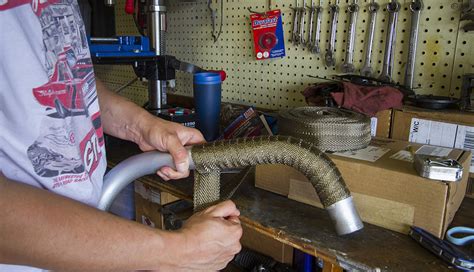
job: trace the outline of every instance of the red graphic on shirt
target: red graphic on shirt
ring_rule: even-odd
[[[64,118],[68,116],[84,115],[89,116],[88,107],[96,100],[97,96],[95,90],[95,79],[92,64],[89,59],[77,60],[74,66],[70,67],[67,60],[69,54],[71,59],[74,54],[72,49],[68,48],[59,54],[54,70],[49,82],[39,87],[33,89],[34,96],[41,105],[55,109],[54,113],[49,114],[49,116],[59,118]]]
[[[99,163],[102,156],[101,148],[100,146],[98,137],[95,130],[91,130],[86,136],[80,144],[80,149],[82,154],[82,159],[84,163],[86,172],[91,174],[95,170]]]
[[[99,141],[99,146],[103,147],[105,143],[104,138],[103,128],[101,122],[100,113],[98,112],[91,117],[94,128]]]
[[[67,185],[73,183],[78,183],[85,182],[89,181],[89,175],[85,172],[81,173],[83,174],[79,174],[69,175],[71,174],[63,175],[54,178],[53,181],[52,189],[57,189],[65,185]]]
[[[58,2],[58,0],[3,0],[1,1],[0,2],[0,11],[5,10],[6,10],[27,4],[30,4],[32,8],[36,15],[40,15],[41,14],[43,9],[47,7],[48,5],[53,4]]]

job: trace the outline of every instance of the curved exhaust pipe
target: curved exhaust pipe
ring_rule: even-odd
[[[190,157],[190,170],[195,169],[199,176],[204,173],[206,177],[220,177],[211,173],[219,173],[222,169],[239,168],[261,164],[283,164],[293,167],[305,175],[314,187],[323,205],[328,212],[335,226],[336,232],[340,235],[348,234],[363,228],[363,224],[355,208],[352,198],[338,169],[330,159],[313,145],[302,140],[289,137],[270,136],[266,137],[245,138],[225,141],[219,141],[193,146],[189,149]],[[136,179],[145,175],[153,174],[164,165],[174,167],[171,155],[154,151],[134,156],[122,162],[115,167],[105,176],[103,190],[98,208],[106,211],[119,192],[131,182]]]

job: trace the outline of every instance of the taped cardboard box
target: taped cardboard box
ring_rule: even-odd
[[[163,229],[164,224],[162,215],[160,212],[160,206],[179,200],[178,198],[166,192],[162,192],[150,186],[139,181],[135,181],[135,198],[136,220],[138,222],[151,227],[159,229]],[[243,225],[243,235],[241,241],[242,245],[246,247],[271,257],[280,262],[288,264],[292,264],[293,260],[293,248],[271,237],[245,225]]]
[[[254,229],[243,224],[243,235],[241,239],[241,242],[243,246],[271,257],[277,261],[287,264],[293,264],[293,253],[294,249],[290,246],[283,243],[268,235],[262,233]]]
[[[460,206],[465,194],[468,176],[465,171],[461,182],[453,183],[448,183],[426,179],[419,176],[414,169],[412,162],[408,161],[411,155],[408,149],[417,149],[422,145],[386,139],[374,139],[368,149],[357,152],[336,153],[329,155],[339,169],[354,198],[358,210],[362,218],[366,222],[399,232],[407,234],[411,225],[422,227],[438,237],[443,237],[446,229]],[[294,169],[283,165],[263,165],[256,168],[256,186],[263,189],[286,196],[297,201],[318,207],[322,207],[318,198],[312,186],[302,174]],[[450,158],[457,159],[468,170],[471,158],[471,153],[463,150],[448,150]]]
[[[421,119],[441,122],[474,127],[474,113],[464,112],[456,110],[430,110],[409,106],[405,106],[401,109],[394,110],[393,115],[391,135],[390,138],[397,140],[409,141],[410,137],[410,130],[412,127],[412,119],[415,118]],[[433,143],[434,146],[437,143]]]
[[[180,199],[166,192],[162,192],[140,181],[135,181],[135,201],[136,221],[145,225],[155,228],[159,229],[163,229],[163,219],[162,215],[160,211],[161,206],[178,200]]]
[[[448,147],[465,149],[474,151],[474,113],[464,112],[457,110],[434,110],[424,109],[410,106],[406,106],[401,109],[394,111],[393,115],[391,135],[390,138],[394,139],[424,144],[428,144]],[[469,186],[466,194],[471,197],[474,197],[474,193],[472,189],[474,177],[474,160],[471,161]]]
[[[392,115],[392,111],[390,108],[389,110],[385,110],[380,112],[378,112],[376,116],[371,118],[371,120],[372,136],[376,137],[385,138],[389,138],[390,136],[390,131]]]

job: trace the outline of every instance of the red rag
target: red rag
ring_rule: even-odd
[[[365,114],[371,116],[375,116],[380,111],[392,108],[401,108],[403,99],[403,93],[391,86],[364,86],[355,84],[348,82],[342,82],[344,90],[344,92],[331,93],[332,97],[336,102],[341,107]]]

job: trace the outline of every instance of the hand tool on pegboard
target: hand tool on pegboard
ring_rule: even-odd
[[[224,16],[224,1],[222,0],[220,2],[220,20],[218,30],[217,29],[217,22],[216,24],[217,16],[217,10],[214,10],[211,5],[212,4],[212,0],[208,0],[207,7],[210,13],[211,19],[212,31],[211,33],[214,43],[218,41],[222,32],[223,24],[224,24],[223,20]]]
[[[334,4],[330,4],[329,7],[331,14],[330,37],[328,41],[328,46],[327,51],[325,57],[326,65],[329,67],[335,66],[336,61],[335,60],[335,53],[336,37],[337,27],[339,12],[339,0],[334,0],[335,2]]]
[[[474,20],[474,0],[470,0],[467,7],[462,10],[461,20]]]
[[[307,7],[309,11],[308,31],[307,44],[308,49],[311,51],[314,45],[314,38],[313,40],[314,32],[314,26],[315,22],[314,21],[316,9],[316,6],[314,2],[316,0],[311,0],[311,6],[309,6]]]
[[[369,20],[367,36],[366,43],[365,60],[364,65],[360,72],[362,76],[368,77],[372,77],[373,73],[372,64],[372,58],[374,42],[374,38],[376,26],[377,18],[377,13],[380,7],[378,3],[374,0],[372,0],[368,6],[369,16],[370,16]]]
[[[467,32],[474,31],[474,0],[470,0],[468,5],[462,12],[461,21],[471,21],[463,26],[463,30]]]
[[[321,52],[320,46],[321,32],[322,15],[323,7],[322,9],[323,2],[324,1],[320,0],[318,6],[314,6],[314,17],[312,18],[316,21],[312,23],[315,24],[315,29],[313,29],[313,39],[308,47],[311,53],[318,54]]]
[[[353,0],[351,4],[348,6],[347,10],[350,15],[350,21],[347,34],[347,39],[345,61],[343,65],[342,64],[342,69],[343,73],[352,73],[356,70],[353,63],[353,59],[355,50],[355,42],[357,26],[357,20],[359,9],[358,0]]]
[[[422,0],[413,0],[410,4],[411,18],[411,25],[409,45],[408,59],[407,60],[405,75],[405,87],[410,88],[408,89],[413,89],[414,80],[415,72],[415,65],[418,42],[418,38],[420,15],[423,8],[423,4]]]
[[[387,4],[386,8],[389,14],[388,26],[386,39],[385,50],[385,55],[384,59],[382,72],[379,79],[386,82],[391,82],[392,80],[393,69],[395,49],[397,33],[398,14],[401,8],[400,3],[396,0],[392,0]]]
[[[299,35],[300,40],[299,42],[302,47],[306,46],[305,33],[305,26],[306,8],[306,0],[303,0],[303,4],[300,10]]]
[[[297,46],[298,45],[300,41],[299,34],[299,26],[298,28],[299,20],[300,9],[299,4],[299,0],[296,0],[296,6],[294,7],[290,7],[293,11],[294,14],[293,19],[293,26],[291,40],[292,43]]]

